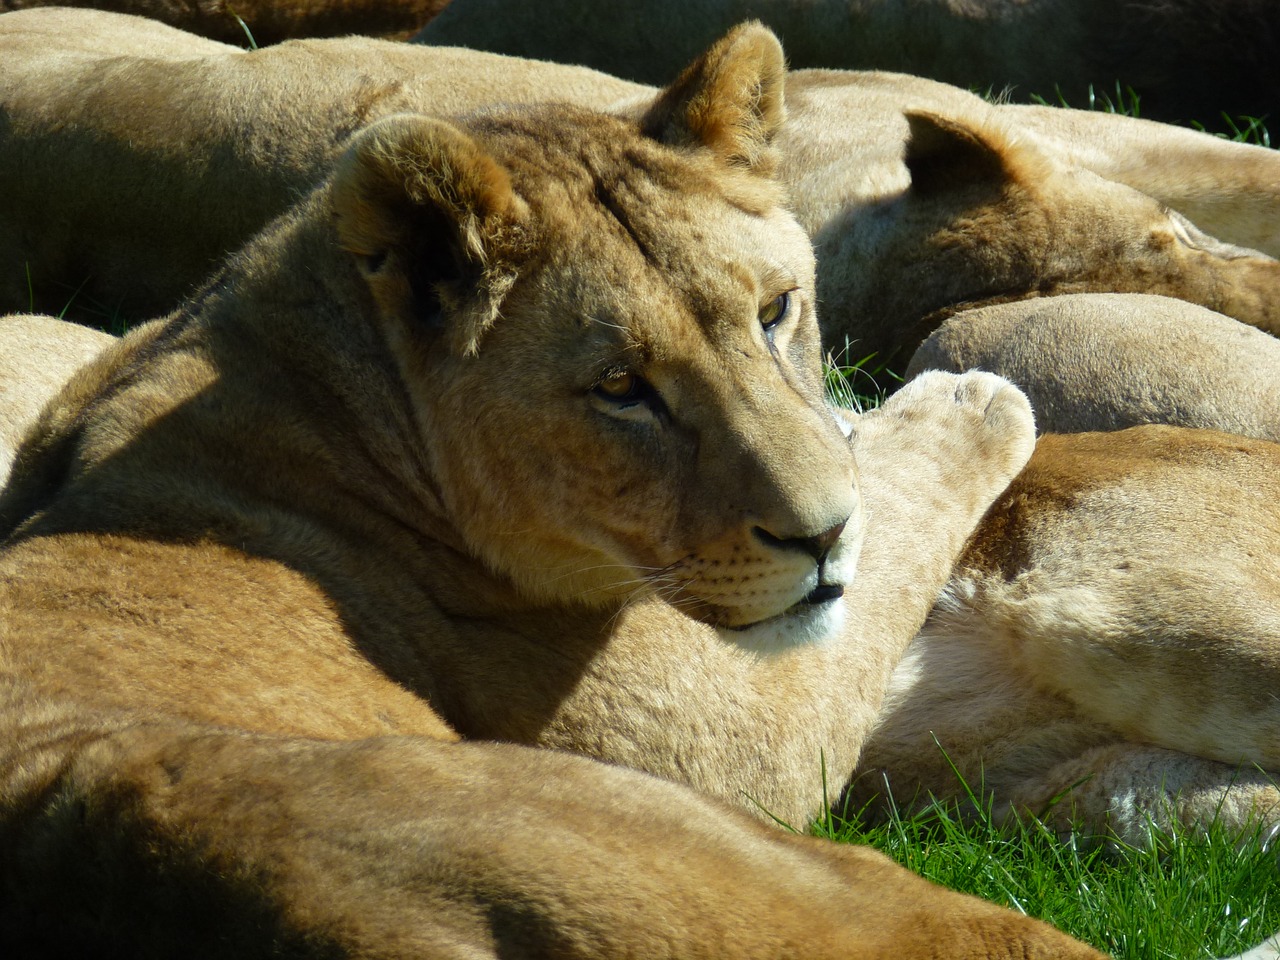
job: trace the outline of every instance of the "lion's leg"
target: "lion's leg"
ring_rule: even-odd
[[[993,537],[972,556],[971,603],[1005,641],[1026,677],[1071,698],[1087,714],[1141,740],[1234,763],[1244,758],[1276,768],[1280,758],[1280,578],[1273,559],[1280,534],[1279,446],[1213,434],[1149,429],[1138,432],[1045,440],[1016,493],[990,525]],[[912,366],[983,366],[1025,385],[1054,430],[1107,429],[1148,421],[1176,422],[1274,438],[1275,387],[1265,370],[1280,363],[1275,340],[1188,305],[1160,298],[1091,295],[980,310],[953,318],[922,349]]]
[[[907,373],[928,369],[960,371],[978,368],[1002,375],[1025,390],[1033,405],[1040,432],[1077,432],[1118,429],[1150,422],[1222,430],[1263,439],[1280,440],[1280,339],[1193,303],[1155,295],[1094,293],[1056,296],[965,310],[948,319],[916,350]]]
[[[1081,822],[1094,829],[1105,828],[1108,833],[1135,847],[1148,846],[1152,831],[1218,824],[1234,837],[1250,838],[1260,831],[1264,840],[1280,835],[1280,778],[1254,767],[1229,765],[1174,751],[1128,743],[1115,743],[1088,751],[1018,785],[1009,795],[1011,807],[1033,811],[1065,829]]]
[[[9,954],[229,957],[600,958],[632,957],[861,958],[946,956],[963,958],[1096,957],[1101,955],[1022,915],[932,886],[872,851],[781,833],[679,786],[570,755],[505,745],[443,744],[403,737],[341,743],[273,738],[163,723],[83,718],[10,698],[7,709],[26,716],[7,725],[0,760],[0,949]]]
[[[890,671],[927,615],[965,542],[992,501],[1004,490],[1029,457],[1034,446],[1032,413],[1024,395],[1001,378],[980,372],[954,376],[934,372],[913,379],[879,408],[855,420],[851,439],[866,516],[856,579],[848,591],[850,642],[867,641],[858,656],[883,656]],[[878,705],[883,686],[873,692]]]
[[[1037,778],[1099,745],[1116,742],[1116,734],[1080,715],[1067,700],[1035,688],[1011,665],[1004,639],[992,633],[978,612],[944,596],[895,671],[874,731],[869,737],[841,807],[877,820],[893,809],[913,810],[935,799],[962,801],[971,793],[992,806],[992,813],[1000,820],[1012,809],[1011,798],[1029,778]]]
[[[1091,832],[1109,832],[1136,846],[1148,843],[1150,827],[1203,825],[1216,821],[1230,831],[1280,830],[1280,777],[1248,764],[1225,764],[1182,752],[1128,742],[1067,700],[1031,683],[1009,655],[1007,638],[989,629],[980,608],[968,608],[951,595],[935,611],[897,670],[877,727],[864,750],[862,762],[847,794],[847,810],[864,810],[875,819],[888,811],[890,798],[899,809],[915,807],[931,799],[964,800],[971,792],[989,803],[997,821],[1015,811],[1032,813],[1064,828],[1077,825]]]
[[[945,594],[899,669],[850,795],[857,802],[877,796],[886,777],[900,803],[920,793],[962,796],[952,763],[972,787],[983,786],[1005,810],[1021,803],[1035,811],[1083,777],[1098,784],[1074,794],[1073,811],[1098,827],[1112,818],[1130,833],[1145,816],[1192,820],[1214,811],[1224,795],[1223,815],[1236,822],[1253,812],[1273,818],[1274,778],[1251,771],[1280,769],[1280,580],[1273,546],[1280,542],[1280,446],[1214,432],[1145,427],[1127,432],[1044,437],[1024,471],[983,521]],[[997,337],[998,313],[1016,319],[1028,309],[979,311],[987,316],[950,324],[951,363],[991,365],[1041,397],[1050,416],[1193,415],[1209,422],[1227,412],[1261,424],[1264,406],[1241,382],[1224,400],[1176,364],[1183,347],[1205,341],[1217,347],[1222,366],[1249,364],[1241,343],[1258,339],[1251,331],[1229,329],[1216,338],[1197,330],[1155,332],[1166,352],[1153,358],[1149,341],[1103,322],[1124,302],[1133,319],[1154,319],[1130,298],[1093,298],[1064,311],[1035,308],[1035,321],[1078,320],[1065,330],[1024,325]],[[1112,384],[1102,372],[1103,367],[1146,372],[1145,384]],[[1087,369],[1078,369],[1073,351],[1096,368],[1094,389],[1086,395]],[[1055,392],[1078,377],[1080,390],[1063,406]]]
[[[734,649],[731,637],[673,626],[667,606],[640,602],[621,611],[609,644],[588,665],[572,693],[563,702],[541,742],[596,755],[676,780],[800,827],[820,810],[824,768],[830,782],[840,784],[852,773],[897,662],[919,628],[981,513],[1017,473],[1033,446],[1033,423],[1025,398],[1005,381],[987,374],[933,374],[907,385],[878,410],[850,420],[866,527],[848,524],[837,549],[859,554],[855,574],[845,588],[843,627],[830,638],[763,655]],[[654,656],[663,655],[663,671],[653,671]]]
[[[827,749],[828,768],[843,777],[856,761],[880,709],[886,686],[907,645],[923,623],[966,539],[992,500],[1007,486],[1032,452],[1034,429],[1030,408],[1024,396],[1005,381],[989,374],[973,373],[957,376],[930,372],[911,381],[879,408],[853,420],[851,438],[865,510],[865,530],[845,532],[852,550],[861,536],[856,578],[846,591],[847,627],[833,660],[819,666],[826,673],[820,702],[832,704],[827,717],[840,728],[827,742],[848,744],[848,753]]]

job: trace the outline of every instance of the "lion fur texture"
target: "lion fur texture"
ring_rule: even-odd
[[[907,368],[907,379],[931,369],[961,372],[978,368],[1001,375],[1026,392],[1034,407],[1039,432],[1070,433],[1117,430],[1152,423],[1216,430],[1280,443],[1280,340],[1202,307],[1170,298],[1133,294],[1079,294],[965,310],[945,321],[916,352]]]
[[[955,314],[912,357],[907,379],[935,370],[987,370],[1007,377],[1031,398],[1041,436],[1031,462],[981,522],[923,629],[898,667],[845,801],[876,816],[935,798],[963,801],[973,789],[998,816],[1029,810],[1064,830],[1082,824],[1142,847],[1156,828],[1190,827],[1215,821],[1232,832],[1274,834],[1280,829],[1280,758],[1275,754],[1275,690],[1280,681],[1280,589],[1268,545],[1280,534],[1274,472],[1280,464],[1276,425],[1280,347],[1273,337],[1184,301],[1143,295],[1087,294],[996,305]]]
[[[0,318],[0,339],[5,347],[0,352],[0,486],[4,483],[20,439],[34,423],[46,403],[78,369],[116,340],[109,334],[49,317],[13,315]]]
[[[810,72],[803,75],[805,83],[788,82],[788,101],[791,105],[791,121],[779,130],[773,142],[776,151],[773,158],[758,158],[763,162],[779,162],[784,177],[788,171],[787,150],[788,137],[795,137],[795,115],[808,116],[811,120],[807,128],[814,139],[807,146],[809,159],[807,169],[816,185],[827,179],[823,177],[824,164],[834,164],[836,159],[848,157],[841,153],[847,146],[840,132],[839,116],[841,112],[833,107],[844,97],[852,97],[851,103],[865,101],[869,90],[884,98],[878,113],[874,109],[871,113],[886,118],[885,123],[896,126],[899,132],[884,139],[882,143],[894,143],[894,136],[905,138],[914,124],[921,130],[924,143],[917,145],[916,167],[925,169],[933,165],[927,159],[935,148],[950,150],[958,143],[962,152],[966,151],[978,170],[986,169],[989,174],[992,162],[1004,169],[1008,164],[1005,160],[1012,154],[1019,158],[1008,162],[1014,164],[1038,164],[1041,175],[1055,169],[1056,159],[1027,153],[1030,148],[1025,144],[1010,143],[995,151],[990,144],[990,130],[980,136],[971,129],[940,119],[925,119],[917,121],[904,119],[892,108],[886,105],[896,96],[897,108],[901,108],[901,99],[904,89],[910,89],[920,99],[913,101],[923,112],[935,111],[934,117],[940,117],[944,106],[953,112],[957,110],[957,102],[965,100],[969,95],[933,83],[886,75],[855,75],[840,73]],[[1122,369],[1135,372],[1119,389],[1133,389],[1139,392],[1155,384],[1172,369],[1187,377],[1195,376],[1195,365],[1178,366],[1174,357],[1168,354],[1162,362],[1158,355],[1151,355],[1150,373],[1138,377],[1137,373],[1142,368],[1135,357],[1130,355],[1138,352],[1135,344],[1122,349],[1112,345],[1103,350],[1101,345],[1109,334],[1105,324],[1110,323],[1118,329],[1133,329],[1143,323],[1146,316],[1153,313],[1159,315],[1157,308],[1161,301],[1156,298],[1132,298],[1132,300],[1116,301],[1126,304],[1098,322],[1086,322],[1082,328],[1091,331],[1086,338],[1092,358],[1101,363],[1110,363],[1110,369],[1099,372],[1099,376],[1105,383],[1116,384],[1126,379],[1117,372]],[[613,80],[585,71],[548,65],[516,64],[519,68],[516,75],[524,78],[528,85],[512,95],[517,99],[532,95],[533,90],[557,77],[556,83],[564,84],[564,78],[576,78],[575,83],[562,87],[570,99],[581,97],[587,103],[601,94],[596,84],[603,81],[609,102],[625,115],[634,115],[638,105],[652,103],[655,95],[646,88]],[[1115,819],[1117,810],[1131,810],[1126,822],[1134,822],[1166,804],[1165,798],[1170,792],[1151,786],[1143,791],[1101,790],[1098,796],[1077,806],[1077,812],[1091,823],[1102,824]],[[908,180],[907,167],[900,158],[893,160],[894,148],[882,146],[876,148],[883,150],[883,164],[872,163],[864,179],[847,188],[854,195],[870,196],[885,195],[893,196],[894,189],[901,189],[904,182]],[[1198,143],[1216,159],[1216,168],[1225,171],[1237,168],[1236,177],[1262,176],[1247,163],[1239,164],[1234,168],[1223,162],[1228,155],[1247,159],[1256,156],[1252,149],[1231,145],[1237,148],[1220,157],[1214,153],[1219,142],[1215,138],[1190,135],[1190,140],[1183,139],[1181,131],[1172,131],[1176,143],[1187,145],[1188,156],[1203,159],[1191,146]],[[494,67],[497,73],[472,72],[466,75],[476,79],[479,87],[472,89],[456,84],[447,87],[448,95],[455,98],[449,102],[454,110],[461,110],[470,97],[483,95],[483,89],[494,82],[512,64],[499,58],[481,56],[477,63]],[[1147,401],[1155,405],[1140,422],[1162,422],[1167,419],[1176,422],[1177,411],[1188,403],[1189,387],[1176,384],[1171,387],[1161,387],[1162,393]],[[172,55],[180,58],[181,50],[190,50],[193,39],[162,27],[141,25],[126,18],[92,14],[96,17],[106,17],[105,22],[124,31],[121,42],[141,29],[167,39],[175,45]],[[1029,343],[1028,356],[1032,371],[1072,369],[1072,362],[1066,358],[1052,359],[1054,355],[1044,343],[1038,345],[1024,333],[1018,338],[1017,343]],[[1061,305],[1078,302],[1074,297],[1048,297],[1023,309],[1014,304],[1003,308],[992,308],[991,313],[1009,316],[1024,316],[1037,315],[1042,312],[1052,313]],[[1045,110],[1042,115],[1036,112],[1038,108],[990,107],[973,98],[982,110],[998,113],[1002,110],[1030,111],[1023,114],[1042,118],[1031,123],[1039,132],[1032,135],[1048,137],[1053,131],[1053,118],[1075,116],[1070,112]],[[645,769],[654,769],[655,765],[674,764],[681,772],[673,774],[681,780],[688,775],[682,769],[697,769],[701,762],[688,759],[673,760],[642,756],[638,753],[625,761]],[[1230,365],[1240,360],[1240,349],[1227,339],[1213,336],[1209,329],[1202,339],[1211,344],[1216,344],[1223,347],[1216,355],[1220,357],[1220,364]],[[1174,309],[1175,315],[1184,317],[1188,325],[1182,336],[1194,339],[1200,335],[1199,318],[1209,315],[1199,308],[1190,306]],[[1236,424],[1220,409],[1208,411],[1192,425],[1206,427],[1235,428]],[[1271,805],[1270,795],[1265,786],[1260,788],[1257,801],[1247,805],[1248,811],[1241,807],[1241,819],[1249,810],[1269,817]],[[282,54],[287,50],[333,51],[341,57],[351,53],[350,47],[340,45],[308,46],[304,45],[287,45],[277,50]],[[1101,716],[1081,723],[1091,731],[1085,739],[1069,742],[1084,745],[1077,750],[1078,755],[1090,748],[1100,735],[1094,722],[1104,722]],[[820,198],[818,209],[828,209],[848,201],[839,197],[832,199],[824,198],[819,185],[810,189],[801,189],[801,195]],[[1168,171],[1176,166],[1175,161],[1167,161],[1155,180],[1169,185],[1178,182],[1178,177]],[[1192,742],[1170,741],[1169,749],[1175,753],[1182,749],[1188,757],[1198,757],[1196,745]],[[1110,154],[1103,150],[1095,159],[1122,155],[1123,137],[1113,133],[1107,143],[1116,149]],[[1220,787],[1224,781],[1219,767],[1212,767],[1201,780],[1206,784],[1215,783]],[[1039,387],[1034,378],[1010,369],[1009,374],[1023,381],[1027,389],[1034,394]],[[1184,819],[1193,820],[1208,807],[1204,802],[1196,801],[1188,807]],[[886,769],[901,769],[907,757],[913,756],[908,750],[891,762],[886,761],[881,765]],[[1011,783],[1007,787],[1001,786],[1001,796],[1018,797],[1021,786]],[[1274,763],[1266,756],[1249,754],[1246,750],[1238,759],[1259,762]],[[777,796],[787,798],[786,803],[794,802],[795,793],[790,787],[779,786]],[[456,54],[468,62],[473,55],[463,52],[433,51],[430,56],[439,57]],[[295,148],[305,152],[316,149],[303,138],[293,141]],[[976,322],[972,324],[948,324],[947,329],[965,331],[979,328]],[[1245,419],[1249,419],[1251,399],[1236,403]],[[1130,642],[1141,635],[1139,623],[1126,635],[1124,627],[1118,628],[1120,633],[1129,637]],[[36,25],[56,23],[59,19],[50,12],[44,17],[33,21]],[[1128,779],[1116,778],[1114,782],[1128,784],[1145,782],[1140,773]],[[815,131],[832,130],[838,132],[828,141],[819,140]],[[965,191],[972,187],[972,176],[962,172],[959,176]],[[341,84],[331,85],[322,77],[321,89],[342,92]],[[910,776],[899,772],[898,779],[909,793]],[[420,75],[419,82],[429,86],[433,77],[429,72]],[[1181,434],[1171,434],[1168,443],[1179,442],[1193,444],[1191,440],[1180,440]],[[411,91],[408,96],[414,103],[423,96],[421,90]],[[1071,123],[1093,123],[1091,115],[1084,115]],[[353,122],[349,114],[342,114],[342,103],[333,108],[348,122]],[[1078,178],[1090,178],[1092,174],[1081,170],[1072,174]],[[935,777],[928,789],[941,790],[941,785]],[[926,172],[926,178],[936,182],[939,176],[936,172]],[[820,233],[814,222],[806,225],[810,233]],[[1116,194],[1103,192],[1102,200],[1114,200]],[[823,274],[817,279],[820,298],[823,287]],[[1237,214],[1238,208],[1231,208],[1227,216],[1228,221]],[[285,123],[285,130],[295,126],[295,121],[289,118]],[[1258,334],[1249,342],[1270,341]],[[1113,752],[1123,753],[1126,748],[1122,744],[1115,746]],[[303,166],[320,160],[309,160],[305,158],[297,162]],[[206,41],[194,41],[202,50],[209,46]],[[1121,131],[1133,128],[1123,125],[1107,129]],[[215,65],[222,61],[222,55],[218,54],[211,59]],[[96,62],[97,53],[90,50],[89,62]],[[1040,176],[1040,181],[1055,181],[1055,176]],[[1088,388],[1087,381],[1077,385],[1077,391]],[[1159,131],[1173,130],[1159,125],[1150,125]],[[1262,731],[1268,730],[1265,719],[1257,728]],[[1035,179],[1029,171],[1023,179],[1029,182]],[[904,201],[900,198],[888,202],[890,206]],[[1177,222],[1173,220],[1174,226],[1165,228],[1176,233]],[[818,105],[806,104],[806,97],[810,97]],[[1179,338],[1170,336],[1169,344],[1177,343]],[[1201,761],[1194,759],[1185,761],[1193,766]],[[1134,241],[1139,247],[1146,245],[1146,241]],[[1193,232],[1184,227],[1182,232],[1190,236]],[[251,229],[250,225],[242,224],[239,229]],[[1246,190],[1256,188],[1256,184],[1246,185]],[[864,219],[875,220],[874,215],[868,214]],[[1210,796],[1208,785],[1202,795]],[[880,172],[881,180],[875,180],[876,171]],[[1206,763],[1228,762],[1210,759]],[[1150,208],[1142,204],[1139,209],[1146,211]],[[940,97],[944,100],[930,100],[929,97]],[[1046,407],[1046,412],[1052,416],[1053,410]],[[1040,211],[1039,217],[1047,216],[1045,211]],[[1123,622],[1123,611],[1117,616]],[[981,777],[981,771],[974,771],[977,777]],[[138,63],[125,63],[136,68]],[[975,316],[972,311],[962,316]],[[706,789],[708,783],[702,783],[701,787]],[[793,181],[792,190],[798,189]],[[0,23],[13,22],[0,19]],[[76,36],[89,36],[88,32]],[[1232,321],[1222,320],[1230,326]],[[610,749],[620,749],[617,744]],[[1119,403],[1119,399],[1107,402]],[[1085,571],[1077,571],[1082,577]],[[838,176],[829,179],[838,181]],[[1254,419],[1259,419],[1255,410]],[[1211,625],[1204,630],[1213,630]],[[419,55],[411,51],[410,56]],[[715,777],[707,782],[714,783]],[[1247,364],[1240,369],[1247,369]]]
[[[1019,385],[1034,403],[1040,431],[1069,434],[1043,439],[1026,470],[985,518],[926,625],[895,670],[845,801],[873,816],[929,798],[965,799],[966,790],[982,783],[998,815],[1028,809],[1062,825],[1088,828],[1142,846],[1152,825],[1187,828],[1214,820],[1230,830],[1273,830],[1280,822],[1280,796],[1266,704],[1277,676],[1276,585],[1258,545],[1279,528],[1271,482],[1280,399],[1269,372],[1280,360],[1280,347],[1263,333],[1184,302],[1151,296],[1098,294],[1005,304],[959,314],[946,322],[913,357],[908,380],[931,370],[991,370]],[[75,325],[45,320],[46,359],[38,350],[22,355],[35,384],[45,366],[58,363],[57,327],[79,337]],[[1168,704],[1168,713],[1137,720],[1116,715],[1108,703]],[[1186,716],[1201,718],[1201,729],[1186,729]],[[1204,489],[1216,490],[1217,500],[1201,504]],[[22,379],[21,364],[10,364],[9,376]],[[0,345],[13,343],[1,321]],[[1212,666],[1195,650],[1213,649]],[[1223,529],[1216,516],[1237,518]]]

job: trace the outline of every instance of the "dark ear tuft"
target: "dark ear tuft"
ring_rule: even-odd
[[[754,20],[734,28],[691,65],[657,99],[641,121],[644,133],[672,146],[700,146],[708,148],[728,164],[771,176],[777,162],[774,140],[785,119],[784,87],[786,68],[782,48],[774,33]]]
[[[504,245],[523,209],[504,168],[467,135],[447,122],[416,116],[394,116],[378,122],[356,135],[337,164],[331,194],[340,244],[354,256],[381,310],[407,320],[450,325],[455,349],[474,352],[485,330],[496,316],[502,298],[515,276],[503,261]]]
[[[909,127],[904,159],[911,177],[911,189],[922,195],[982,185],[997,187],[1010,179],[1002,144],[982,131],[948,118],[925,112],[907,112],[906,117]]]

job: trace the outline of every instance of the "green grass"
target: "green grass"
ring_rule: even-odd
[[[1229,132],[1225,133],[1219,132],[1213,134],[1236,142],[1247,143],[1269,148],[1272,146],[1269,135],[1269,130],[1260,118],[1244,116],[1233,118],[1224,112],[1220,117]],[[1210,132],[1201,124],[1194,122],[1190,125],[1203,132]]]
[[[827,395],[831,402],[840,407],[860,412],[879,406],[891,390],[903,382],[903,376],[877,359],[874,353],[861,356],[855,355],[851,341],[847,337],[841,350],[828,350],[824,359]]]
[[[1053,102],[1037,94],[1032,94],[1029,99],[1033,102],[1048,106],[1073,107],[1080,109],[1096,110],[1133,117],[1141,117],[1141,96],[1131,87],[1122,85],[1117,81],[1113,92],[1097,91],[1091,84],[1087,89],[1083,104],[1070,102],[1059,87],[1055,87]],[[1186,122],[1189,127],[1235,142],[1246,143],[1271,148],[1269,131],[1262,118],[1246,116],[1234,116],[1222,111],[1217,120],[1224,129],[1211,131],[1204,123],[1193,120]],[[993,98],[988,91],[987,99],[999,101],[1000,97]]]
[[[237,12],[232,6],[227,5],[225,9],[230,16],[236,21],[246,36],[246,49],[250,51],[257,51],[259,47],[253,34],[248,24]]]
[[[1131,87],[1125,86],[1117,82],[1113,93],[1097,91],[1091,83],[1087,88],[1083,104],[1070,102],[1059,86],[1054,87],[1054,103],[1037,94],[1031,94],[1029,100],[1042,105],[1101,111],[1133,117],[1140,117],[1140,95]]]
[[[1152,829],[1150,846],[1144,850],[1086,838],[1077,832],[1062,837],[1030,816],[1003,828],[978,806],[937,803],[909,816],[896,812],[883,822],[864,824],[860,819],[827,815],[812,826],[811,833],[838,841],[872,845],[925,878],[1042,919],[1116,957],[1128,960],[1158,960],[1227,957],[1256,945],[1280,927],[1280,856],[1258,833],[1236,838],[1218,826],[1163,835]]]
[[[78,287],[66,289],[66,301],[54,316],[119,336],[124,334],[130,327],[141,323],[141,319],[127,315],[119,307],[97,301],[83,292],[84,285],[89,281],[87,277]],[[27,312],[32,313],[43,313],[37,302],[34,283],[29,263],[25,268],[28,297]]]
[[[824,814],[809,826],[809,833],[832,841],[873,846],[916,874],[946,887],[982,898],[1047,922],[1121,960],[1200,960],[1229,957],[1252,948],[1280,929],[1280,833],[1271,836],[1262,827],[1240,834],[1215,822],[1199,828],[1149,829],[1144,845],[1135,847],[1077,829],[1063,832],[1026,813],[1011,822],[994,818],[989,801],[961,781],[962,800],[933,801],[904,812],[890,798],[883,811],[833,809],[825,765],[822,769]]]

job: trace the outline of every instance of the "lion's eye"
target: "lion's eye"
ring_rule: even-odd
[[[765,331],[769,331],[785,318],[788,312],[790,303],[790,293],[783,293],[761,308],[758,315],[759,322]]]
[[[649,389],[648,384],[640,377],[631,373],[621,372],[607,376],[596,385],[595,390],[598,394],[607,399],[616,402],[632,402],[641,400],[646,396]]]
[[[604,374],[591,389],[593,395],[609,414],[629,419],[646,419],[653,416],[664,416],[669,413],[658,391],[644,378],[634,373],[616,369]]]

